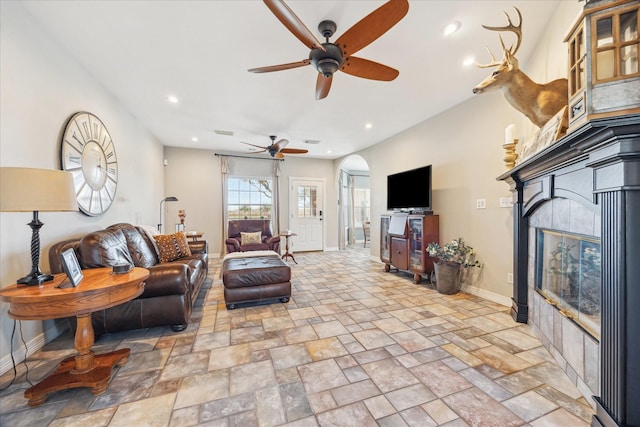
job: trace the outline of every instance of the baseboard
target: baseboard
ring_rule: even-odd
[[[468,287],[463,287],[463,291],[468,293],[496,303],[507,307],[511,307],[511,298],[482,289],[474,286],[466,286]]]
[[[19,329],[19,325],[16,325],[16,336],[19,343],[19,348],[13,350],[13,356],[16,365],[24,361],[26,354],[30,355],[41,349],[47,342],[46,337],[50,336],[51,340],[58,336],[61,333],[55,324],[48,329],[30,340],[26,344],[26,348],[23,346],[19,336],[20,332]],[[0,376],[13,369],[13,363],[11,359],[11,354],[8,354],[1,359],[0,360]]]

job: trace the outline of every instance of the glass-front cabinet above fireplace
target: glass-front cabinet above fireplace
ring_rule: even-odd
[[[631,113],[640,111],[640,69],[639,65],[640,43],[640,2],[627,0],[589,0],[583,14],[574,25],[565,40],[568,44],[569,116],[569,124],[568,133],[572,132],[591,119]]]
[[[536,238],[536,289],[553,305],[559,309],[561,313],[575,322],[595,338],[600,340],[601,296],[601,249],[600,240],[594,237],[585,236],[543,229],[537,229]]]

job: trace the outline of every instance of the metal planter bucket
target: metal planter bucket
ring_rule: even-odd
[[[462,265],[455,263],[434,263],[436,287],[437,291],[444,294],[454,294],[460,291],[461,285],[461,280]]]

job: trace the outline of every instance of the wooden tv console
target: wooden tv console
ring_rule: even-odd
[[[413,273],[415,283],[420,283],[423,274],[430,274],[433,270],[434,258],[429,257],[426,251],[427,245],[432,242],[439,242],[439,215],[428,215],[404,213],[395,213],[381,216],[381,226],[380,255],[381,261],[385,263],[385,271],[389,272],[392,266],[399,270],[409,271]]]

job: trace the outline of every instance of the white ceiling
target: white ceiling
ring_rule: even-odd
[[[249,153],[249,147],[240,141],[267,146],[271,135],[290,140],[288,147],[309,149],[309,157],[331,159],[340,157],[375,144],[423,121],[471,97],[473,87],[488,75],[489,70],[462,66],[463,58],[472,55],[480,62],[490,62],[485,47],[489,46],[497,57],[502,56],[497,33],[482,29],[481,24],[506,25],[503,10],[515,15],[512,6],[519,7],[523,17],[523,41],[517,56],[524,65],[560,0],[466,1],[411,1],[408,14],[388,32],[355,55],[399,69],[400,76],[392,82],[372,81],[337,72],[327,99],[315,100],[316,71],[310,66],[270,73],[258,74],[246,72],[250,68],[300,61],[308,57],[309,49],[284,27],[260,0],[233,1],[24,1],[24,5],[47,32],[56,40],[166,146],[203,148],[221,152]],[[322,42],[316,26],[323,19],[335,20],[338,28],[332,42],[359,20],[384,3],[380,1],[318,1],[288,0],[287,4]],[[463,25],[458,32],[446,38],[442,34],[444,26],[454,19]],[[217,135],[214,130],[233,131],[233,136]],[[179,98],[177,105],[167,102],[168,94]],[[504,35],[506,45],[514,43],[513,34]],[[304,140],[319,140],[317,145],[306,144]],[[365,123],[372,123],[372,129],[365,129]]]

